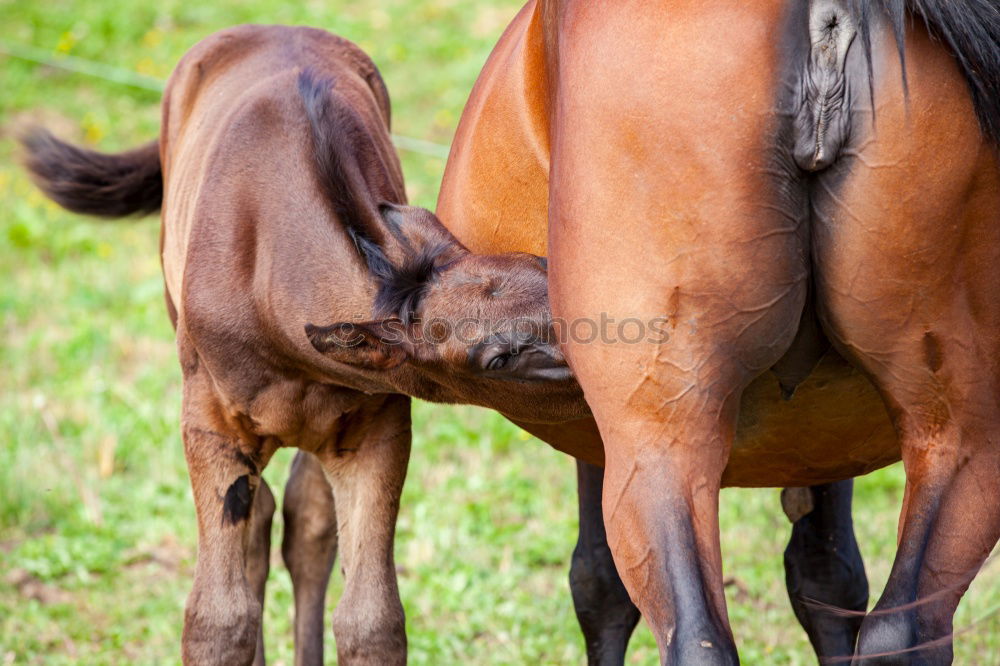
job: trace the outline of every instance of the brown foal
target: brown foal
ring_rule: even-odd
[[[27,137],[28,166],[42,189],[69,210],[112,217],[162,208],[161,246],[169,312],[175,327],[183,380],[182,433],[198,518],[199,552],[194,585],[186,607],[182,647],[186,664],[236,664],[262,660],[260,624],[274,500],[259,476],[277,447],[293,446],[314,454],[331,486],[337,506],[336,533],[324,524],[319,532],[338,540],[346,584],[333,620],[340,664],[404,664],[407,645],[393,562],[394,525],[410,447],[409,395],[442,402],[465,402],[495,408],[513,417],[532,418],[537,404],[549,401],[561,420],[586,414],[580,392],[551,336],[544,262],[523,252],[487,257],[470,253],[428,211],[406,207],[400,167],[388,134],[389,98],[375,66],[357,46],[323,31],[306,28],[243,26],[217,33],[195,46],[181,61],[166,87],[160,143],[118,155],[103,155],[65,144],[41,131]],[[293,572],[309,552],[285,553]],[[308,522],[289,520],[290,532],[316,530]]]
[[[601,432],[584,425],[528,428],[557,447],[591,460],[596,451],[607,454],[603,509],[610,547],[625,585],[655,633],[664,664],[733,664],[738,660],[726,613],[717,525],[718,489],[724,485],[808,485],[845,479],[903,457],[908,477],[896,561],[884,595],[861,629],[822,653],[870,664],[951,662],[951,621],[957,602],[1000,534],[1000,309],[994,270],[1000,259],[1000,180],[995,143],[1000,133],[1000,14],[989,0],[947,2],[848,0],[601,3],[531,0],[509,27],[476,84],[454,144],[437,212],[459,239],[477,251],[521,250],[549,254],[552,312],[564,321],[668,317],[670,339],[629,345],[569,340],[564,347]]]

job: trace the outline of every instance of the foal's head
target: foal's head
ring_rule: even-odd
[[[461,245],[429,210],[376,200],[374,191],[386,192],[383,168],[395,160],[395,155],[384,153],[389,137],[374,136],[373,124],[337,95],[329,82],[317,81],[306,72],[300,80],[300,90],[312,128],[317,173],[338,218],[361,255],[377,287],[372,318],[316,326],[308,323],[305,330],[314,348],[336,361],[370,370],[388,371],[402,392],[436,401],[472,403],[495,408],[524,420],[583,416],[583,398],[559,349],[548,308],[545,260],[529,254],[475,255]]]
[[[516,417],[548,419],[556,405],[538,405],[539,398],[557,398],[562,402],[580,402],[578,390],[556,340],[548,307],[545,260],[530,254],[474,255],[453,238],[430,211],[418,208],[382,204],[380,211],[392,234],[408,247],[400,260],[393,261],[379,244],[356,235],[355,240],[378,286],[374,309],[376,318],[366,321],[339,322],[326,326],[306,325],[306,332],[314,348],[337,361],[369,369],[392,370],[406,366],[414,375],[407,392],[425,398],[450,402],[470,402],[496,408]]]

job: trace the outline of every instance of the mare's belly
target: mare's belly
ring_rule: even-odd
[[[883,402],[870,382],[836,353],[829,352],[788,401],[782,399],[778,383],[772,373],[765,373],[751,384],[743,394],[736,439],[723,478],[723,485],[743,487],[767,486],[776,487],[813,485],[861,475],[900,460],[898,441]]]

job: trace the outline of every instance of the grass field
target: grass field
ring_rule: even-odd
[[[162,296],[155,220],[96,223],[64,213],[39,195],[16,165],[13,133],[27,122],[43,122],[64,136],[114,151],[154,137],[158,129],[158,94],[0,56],[0,616],[0,664],[146,664],[178,662],[182,611],[195,559],[195,522],[178,430],[179,373]],[[416,404],[414,452],[398,525],[397,559],[407,616],[411,664],[580,664],[584,655],[565,579],[576,527],[573,463],[489,411]],[[393,97],[395,132],[447,145],[476,74],[518,3],[445,0],[191,2],[104,0],[0,1],[0,39],[101,62],[163,80],[184,50],[212,31],[239,22],[298,23],[324,27],[358,42],[379,63]],[[726,490],[721,517],[730,609],[744,664],[806,664],[815,662],[785,598],[781,554],[790,527],[779,508],[777,490]],[[886,580],[894,549],[895,521],[903,489],[898,465],[857,482],[856,527],[876,596]],[[1000,664],[1000,619],[990,611],[1000,603],[1000,566],[983,571],[958,611],[957,664]],[[291,664],[291,585],[278,555],[279,511],[265,619],[268,660]],[[433,208],[444,160],[410,152],[402,153],[411,200]],[[654,663],[657,650],[647,629],[640,627],[630,649],[629,663]],[[279,495],[292,455],[285,450],[264,474]],[[331,611],[341,583],[332,581]],[[331,631],[326,655],[335,662]]]

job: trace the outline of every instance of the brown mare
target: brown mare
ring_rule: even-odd
[[[175,327],[183,378],[182,433],[198,517],[199,551],[194,585],[186,607],[182,648],[186,664],[233,664],[263,661],[260,628],[262,594],[269,561],[269,527],[274,501],[259,475],[278,446],[294,446],[316,455],[333,489],[345,588],[333,620],[340,664],[404,664],[407,645],[393,562],[394,524],[410,446],[409,400],[403,394],[444,402],[469,402],[530,419],[537,404],[549,401],[563,421],[587,414],[578,388],[550,334],[544,263],[528,254],[473,255],[453,238],[430,212],[405,206],[401,171],[388,134],[389,99],[376,67],[355,45],[323,31],[305,28],[243,26],[220,32],[199,43],[181,60],[164,93],[161,140],[131,152],[107,156],[65,144],[42,132],[27,137],[28,166],[44,191],[69,210],[107,216],[162,210],[161,246],[169,312]],[[461,337],[441,332],[462,321]]]
[[[628,593],[654,630],[664,664],[734,664],[738,657],[727,617],[718,534],[718,491],[724,485],[812,485],[846,479],[902,458],[908,475],[896,559],[882,599],[863,621],[856,645],[852,629],[835,628],[832,642],[809,632],[820,653],[866,664],[951,663],[952,613],[1000,533],[1000,290],[1000,184],[996,148],[1000,127],[1000,13],[990,0],[853,0],[596,3],[531,0],[508,28],[476,84],[454,143],[437,212],[459,239],[474,251],[528,251],[549,256],[552,313],[564,321],[667,317],[669,340],[634,344],[566,340],[564,346],[598,426],[527,427],[556,447],[597,463],[602,440],[607,460],[602,509],[610,548]],[[816,545],[817,534],[849,529],[849,503],[827,502],[818,526],[804,528],[788,582],[837,553]],[[844,486],[824,487],[842,497]]]

